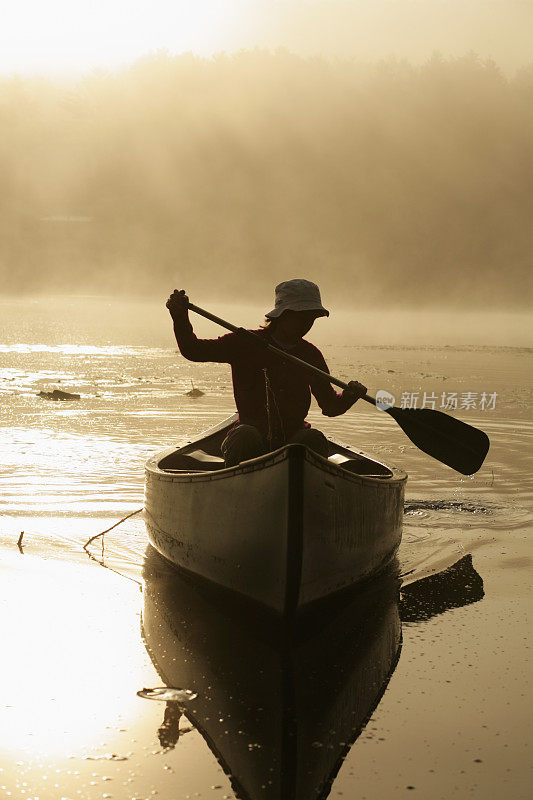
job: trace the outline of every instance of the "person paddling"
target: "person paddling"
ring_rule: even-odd
[[[226,466],[233,466],[244,460],[256,457],[289,443],[301,443],[323,456],[328,457],[328,443],[323,433],[310,425],[306,420],[312,393],[325,416],[335,416],[345,413],[368,389],[357,381],[350,381],[342,393],[337,393],[327,379],[314,376],[275,355],[250,338],[232,332],[215,339],[198,339],[194,333],[188,314],[188,298],[184,290],[175,290],[165,303],[172,317],[176,340],[181,354],[190,361],[229,363],[232,369],[233,390],[239,418],[237,424],[230,430],[221,447]],[[267,313],[265,326],[253,332],[269,343],[329,373],[325,360],[319,349],[304,338],[318,317],[330,315],[323,306],[318,285],[305,279],[293,279],[279,284],[275,290],[275,308]]]

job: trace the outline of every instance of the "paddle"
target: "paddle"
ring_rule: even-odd
[[[471,475],[478,471],[483,463],[490,445],[488,436],[482,431],[442,412],[431,409],[404,409],[392,407],[385,410],[398,424],[411,441],[422,451],[464,475]],[[253,332],[234,325],[189,302],[189,309],[229,330],[248,338],[284,359],[294,363],[344,389],[351,389],[348,384],[269,343],[262,337]],[[376,399],[367,394],[360,398],[376,406]]]

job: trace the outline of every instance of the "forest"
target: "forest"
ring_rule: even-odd
[[[506,76],[495,63],[472,54],[450,59],[436,53],[421,66],[394,59],[371,63],[298,57],[287,51],[252,50],[209,58],[155,52],[116,72],[92,72],[76,82],[14,76],[0,78],[0,294],[65,292],[158,295],[175,286],[213,297],[253,300],[280,280],[304,276],[328,286],[328,295],[347,305],[495,307],[524,308],[531,304],[533,261],[533,64]]]

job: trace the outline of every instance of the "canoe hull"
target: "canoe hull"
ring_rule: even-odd
[[[187,479],[180,475],[168,477],[148,473],[146,482],[145,519],[150,542],[163,556],[184,570],[245,596],[282,613],[286,596],[287,528],[287,489],[289,460],[285,458],[272,459],[259,470],[238,469],[211,474],[194,475]]]
[[[382,569],[395,555],[401,539],[405,474],[397,473],[386,479],[353,475],[300,445],[289,445],[273,453],[218,472],[173,474],[157,468],[157,458],[147,464],[145,515],[149,538],[155,549],[181,569],[246,597],[281,615],[290,615],[310,604],[359,582]]]
[[[396,553],[401,541],[403,517],[404,481],[357,478],[320,461],[311,457],[305,460],[303,483],[304,487],[303,510],[302,570],[298,602],[302,606],[344,589],[365,579],[381,570]]]

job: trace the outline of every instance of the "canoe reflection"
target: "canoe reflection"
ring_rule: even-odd
[[[230,610],[216,597],[186,580],[149,547],[144,570],[145,581],[143,631],[147,647],[162,681],[168,686],[192,689],[199,694],[187,707],[186,716],[203,737],[231,779],[235,794],[244,800],[312,800],[326,797],[346,754],[378,704],[396,664],[400,650],[401,630],[398,603],[398,580],[391,574],[373,582],[371,586],[336,609],[336,613],[307,618],[292,637],[283,637],[263,620]],[[164,747],[173,747],[179,739],[181,710],[175,703],[168,703],[158,737]]]
[[[184,709],[176,703],[168,702],[158,735],[161,746],[171,749],[190,728],[179,727],[183,714],[199,730],[231,780],[236,795],[243,800],[325,800],[344,758],[380,701],[399,658],[402,622],[421,623],[443,612],[482,600],[484,594],[483,583],[468,554],[444,571],[402,587],[400,600],[396,563],[387,574],[373,581],[367,588],[328,607],[323,605],[302,621],[291,637],[283,636],[270,617],[258,617],[258,611],[243,606],[231,607],[218,592],[193,584],[149,546],[144,567],[145,580],[143,630],[147,648],[164,685],[193,690],[198,696]]]

